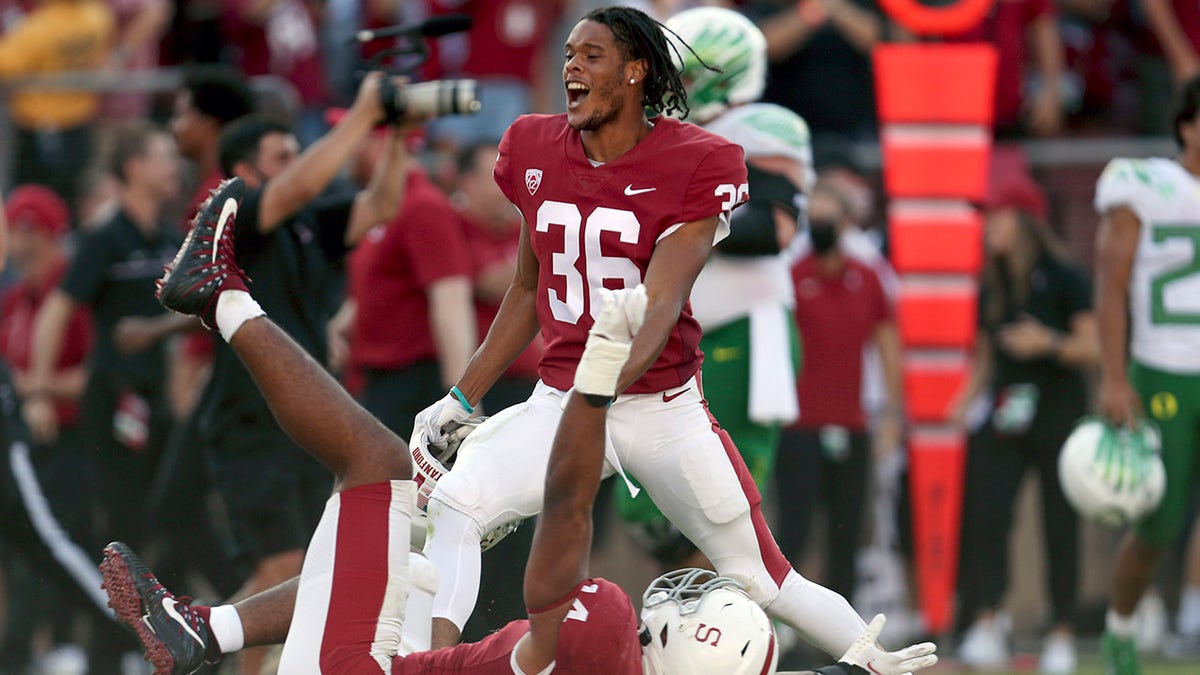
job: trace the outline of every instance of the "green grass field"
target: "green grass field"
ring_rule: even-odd
[[[1170,661],[1157,657],[1142,657],[1142,675],[1200,675],[1200,660],[1178,661]],[[1002,671],[986,671],[987,675],[1027,675],[1037,672],[1037,654],[1019,654],[1014,660],[1013,669]],[[1105,675],[1098,656],[1093,650],[1092,652],[1080,654],[1080,667],[1075,675]],[[985,671],[975,671],[964,668],[952,663],[942,663],[928,672],[932,675],[949,675],[959,673],[981,673]]]

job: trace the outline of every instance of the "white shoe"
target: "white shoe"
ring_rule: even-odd
[[[1051,633],[1045,640],[1039,663],[1039,672],[1054,675],[1070,675],[1076,672],[1078,661],[1073,638],[1071,635],[1063,633]]]
[[[86,654],[82,647],[72,644],[66,644],[57,646],[39,658],[33,671],[39,675],[85,675],[88,671],[88,662]]]
[[[1166,641],[1169,628],[1169,617],[1164,603],[1157,591],[1152,588],[1145,593],[1139,602],[1133,615],[1134,625],[1134,640],[1140,653],[1155,653],[1161,651]]]
[[[958,651],[958,656],[964,665],[981,670],[1000,670],[1006,668],[1010,659],[1007,642],[1007,633],[1001,621],[994,619],[980,619],[975,621],[966,633]]]

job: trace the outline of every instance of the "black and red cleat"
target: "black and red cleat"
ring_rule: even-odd
[[[103,577],[103,587],[109,595],[109,604],[119,620],[136,633],[145,650],[145,658],[154,666],[154,675],[188,675],[197,671],[206,663],[217,663],[221,656],[205,619],[197,609],[192,607],[190,598],[175,596],[163,586],[144,562],[123,542],[112,542],[104,550],[104,559],[100,566]]]
[[[158,289],[156,296],[164,307],[177,313],[199,317],[204,325],[210,329],[216,329],[215,316],[216,300],[220,292],[226,290],[245,290],[249,279],[236,263],[234,249],[234,237],[237,211],[245,191],[245,183],[237,177],[224,180],[200,206],[187,235],[176,256],[166,267],[164,276],[157,282]]]

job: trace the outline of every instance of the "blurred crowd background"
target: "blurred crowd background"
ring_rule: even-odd
[[[561,46],[570,27],[599,0],[0,0],[0,178],[10,230],[10,263],[0,277],[0,352],[22,397],[23,374],[33,367],[39,309],[73,259],[99,256],[87,234],[118,217],[144,221],[146,261],[175,244],[195,206],[222,175],[217,138],[221,128],[253,110],[290,125],[303,149],[320,140],[350,105],[364,73],[382,63],[415,79],[478,79],[483,115],[435,119],[407,141],[416,171],[401,218],[427,225],[401,241],[370,232],[320,291],[336,311],[327,331],[329,366],[392,427],[407,438],[413,414],[444,394],[489,326],[514,268],[519,219],[491,181],[491,165],[503,130],[520,113],[562,111]],[[75,302],[62,313],[51,418],[27,420],[42,441],[32,458],[48,502],[69,536],[90,553],[117,536],[140,543],[174,588],[213,601],[230,596],[257,572],[243,551],[231,550],[226,509],[208,484],[202,424],[193,413],[212,367],[212,340],[158,322],[157,308],[87,293],[135,266],[103,268],[98,261],[90,284],[81,271],[66,286]],[[948,41],[992,41],[1000,53],[994,132],[1005,169],[994,173],[987,213],[1034,218],[1083,277],[1090,276],[1097,216],[1091,206],[1096,180],[1112,156],[1174,156],[1167,109],[1178,83],[1200,74],[1200,5],[1193,0],[999,0],[982,27]],[[882,293],[873,321],[890,321],[896,279],[882,258],[887,252],[870,50],[879,43],[915,40],[872,0],[751,0],[723,4],[660,0],[629,3],[661,20],[697,4],[721,4],[750,16],[767,37],[770,64],[765,98],[801,114],[810,127],[820,189],[811,202],[879,276]],[[887,610],[896,641],[926,633],[914,605],[907,559],[902,456],[881,451],[846,478],[837,473],[839,440],[821,437],[827,479],[855,497],[851,505],[815,498],[780,509],[771,489],[766,504],[778,520],[805,515],[804,525],[782,542],[801,572],[846,594],[863,614]],[[140,672],[125,654],[134,647],[87,618],[87,599],[47,581],[19,533],[0,540],[0,673],[93,673]],[[1114,532],[1082,527],[1082,553],[1066,572],[1046,570],[1038,499],[1035,481],[1017,492],[1012,542],[1008,578],[996,619],[1020,650],[1035,651],[1045,630],[1066,622],[1082,637],[1100,633]],[[1145,606],[1141,645],[1185,658],[1200,656],[1200,545],[1185,537]],[[526,525],[493,552],[472,637],[520,612],[520,562],[533,527]],[[459,12],[475,17],[471,30],[430,41],[429,61],[417,66],[387,57],[388,39],[356,44],[355,32]],[[605,506],[595,567],[635,594],[660,566]],[[118,465],[80,440],[87,406],[110,410],[116,439],[133,452]],[[536,380],[536,344],[483,403],[490,414],[526,397]],[[875,363],[863,377],[863,434],[896,432],[882,421],[892,410]],[[381,159],[382,136],[371,136],[327,190],[366,185]],[[123,381],[117,363],[136,368],[146,382],[98,390],[97,380]],[[1070,617],[1054,613],[1062,582],[1077,584]],[[1190,589],[1194,613],[1175,612]],[[970,427],[969,400],[954,419]],[[1044,578],[1058,574],[1058,588],[1049,593]]]

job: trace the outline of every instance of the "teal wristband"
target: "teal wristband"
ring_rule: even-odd
[[[474,407],[471,405],[466,397],[457,386],[452,386],[450,389],[450,393],[456,398],[468,413],[474,413]]]

